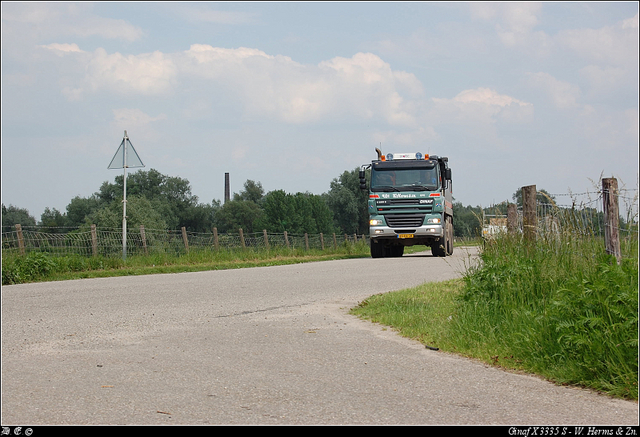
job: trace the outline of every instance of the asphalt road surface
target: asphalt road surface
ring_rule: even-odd
[[[612,399],[586,390],[557,386],[536,377],[506,372],[462,357],[428,349],[379,326],[349,315],[348,310],[370,295],[456,277],[473,261],[473,253],[457,248],[453,257],[436,258],[426,253],[389,259],[358,259],[235,270],[65,281],[2,287],[2,425],[86,424],[91,425],[322,424],[553,425],[638,425],[638,403]]]

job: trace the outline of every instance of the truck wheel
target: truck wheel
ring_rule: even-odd
[[[446,226],[446,232],[447,236],[446,243],[446,251],[449,256],[453,254],[454,247],[453,246],[453,228],[452,219],[451,217],[447,217]]]
[[[404,252],[404,246],[391,246],[389,251],[389,255],[392,257],[402,257]]]
[[[370,241],[370,249],[371,257],[374,258],[380,258],[384,257],[384,247],[382,243],[378,243],[372,239]]]
[[[446,251],[444,245],[447,242],[443,241],[441,241],[431,246],[432,254],[433,256],[442,257],[446,256]]]

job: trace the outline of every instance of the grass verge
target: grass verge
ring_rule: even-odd
[[[188,254],[170,255],[162,252],[143,256],[131,256],[126,259],[110,257],[53,256],[40,252],[32,252],[24,256],[2,256],[2,284],[6,285],[33,282],[65,280],[73,279],[188,272],[294,264],[298,263],[369,256],[369,247],[363,242],[343,244],[336,249],[322,251],[318,249],[305,250],[299,249],[235,249],[214,251],[210,250],[191,250]]]
[[[493,365],[534,373],[560,384],[588,387],[621,398],[638,400],[638,240],[625,242],[623,261],[618,265],[613,257],[605,255],[601,239],[540,240],[534,245],[528,245],[516,238],[505,237],[484,248],[479,266],[470,269],[462,279],[440,283],[428,283],[415,288],[373,296],[360,303],[351,313],[369,320],[392,327],[402,335],[443,350],[478,359]]]

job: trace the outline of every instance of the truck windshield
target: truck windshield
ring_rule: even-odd
[[[392,168],[394,167],[382,168],[373,166],[371,174],[371,191],[407,191],[436,190],[438,187],[438,169],[436,165],[430,168]]]

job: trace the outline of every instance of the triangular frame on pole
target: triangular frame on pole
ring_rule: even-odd
[[[126,129],[124,132],[124,137],[117,151],[107,169],[115,169],[124,168],[124,176],[123,183],[124,187],[123,204],[123,253],[123,260],[126,260],[126,240],[127,236],[126,219],[126,198],[127,176],[126,172],[127,168],[132,168],[145,167],[130,141],[127,134]],[[129,154],[129,147],[133,154]]]

